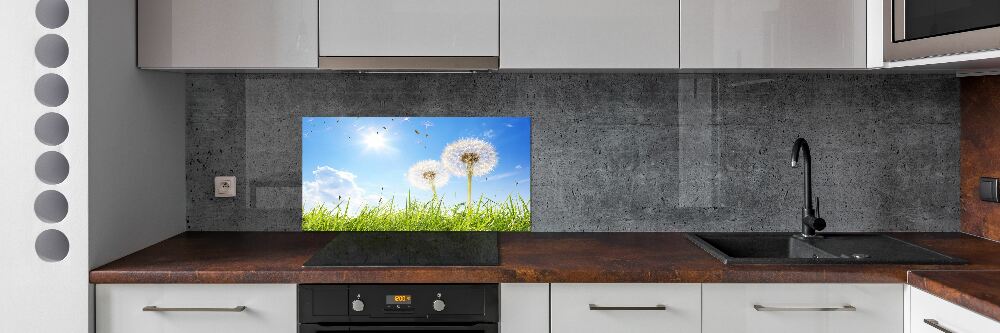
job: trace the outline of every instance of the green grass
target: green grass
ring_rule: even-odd
[[[373,205],[363,206],[357,216],[352,217],[348,215],[350,201],[342,202],[332,208],[328,208],[323,205],[317,206],[303,214],[302,231],[530,231],[530,214],[529,203],[519,196],[508,196],[505,200],[497,201],[482,197],[472,205],[471,209],[467,211],[464,203],[446,207],[440,200],[431,200],[427,202],[420,202],[408,197],[405,201],[403,208],[396,207],[392,199]]]

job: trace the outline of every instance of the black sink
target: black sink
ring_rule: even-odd
[[[686,236],[694,243],[726,264],[958,264],[966,264],[964,260],[939,253],[889,236],[878,234],[842,233],[824,234],[820,237],[812,238],[802,238],[790,233],[690,233]]]

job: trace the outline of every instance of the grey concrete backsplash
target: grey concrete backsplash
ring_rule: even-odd
[[[815,194],[821,199],[821,214],[829,223],[828,231],[958,231],[959,223],[959,79],[942,75],[792,74],[191,74],[187,76],[187,221],[189,230],[266,231],[301,230],[301,116],[532,116],[532,219],[534,231],[798,231],[802,196],[802,170],[790,168],[791,145],[797,136],[808,139],[812,149]],[[237,198],[213,198],[213,176],[237,176]]]

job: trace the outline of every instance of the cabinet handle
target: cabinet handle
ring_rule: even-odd
[[[942,332],[947,333],[954,333],[954,332],[940,325],[940,324],[937,320],[933,319],[924,319],[923,322],[928,325]]]
[[[754,304],[756,305],[753,306],[756,311],[772,311],[776,312],[799,311],[810,311],[814,312],[819,311],[854,311],[858,310],[852,305],[846,305],[839,307],[771,307]]]
[[[142,311],[151,312],[242,312],[246,310],[247,306],[238,306],[230,308],[173,308],[153,306],[146,306],[142,308]]]
[[[665,310],[668,308],[664,305],[646,306],[624,306],[620,307],[610,306],[600,306],[593,304],[589,304],[589,309],[593,311],[604,311],[609,310],[613,311],[626,310]]]

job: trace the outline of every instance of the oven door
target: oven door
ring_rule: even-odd
[[[973,52],[1000,49],[1000,0],[883,0],[884,20],[884,57],[886,61],[897,61]]]
[[[300,324],[298,333],[351,332],[381,333],[404,332],[422,332],[431,333],[436,332],[459,333],[498,333],[498,329],[497,324],[493,324],[479,323],[481,324],[459,325],[408,325],[404,324],[386,325],[342,326],[329,326],[314,324]]]

